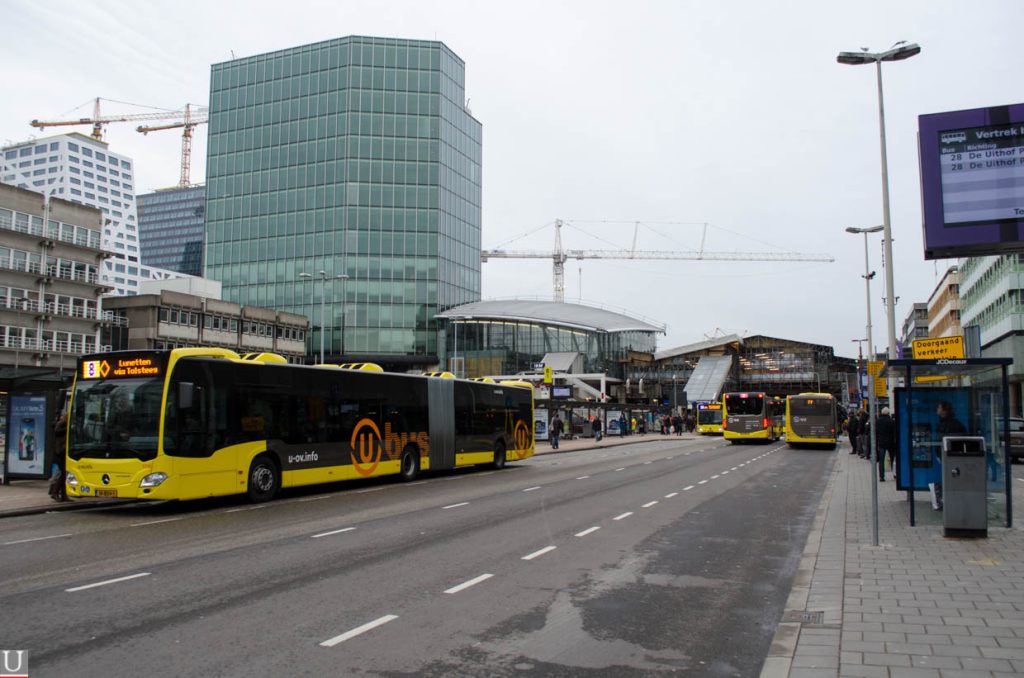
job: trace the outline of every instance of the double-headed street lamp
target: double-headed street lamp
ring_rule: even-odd
[[[325,271],[321,270],[315,275],[310,273],[302,272],[299,275],[300,278],[312,280],[316,277],[320,278],[322,282],[320,299],[321,303],[320,314],[320,364],[323,364],[325,360],[324,338],[326,325],[325,322],[325,312],[324,301],[326,284],[328,280],[346,280],[350,277],[346,274],[339,274],[332,276],[328,276]],[[344,354],[344,299],[343,302],[342,348],[342,354]]]
[[[869,407],[869,428],[870,470],[872,474],[873,536],[873,545],[877,547],[879,543],[878,490],[878,476],[877,472],[878,456],[876,433],[877,416],[876,409],[875,381],[876,377],[872,375],[869,367],[868,371]],[[869,361],[874,357],[872,331],[870,281],[876,275],[870,268],[868,253],[868,234],[884,230],[883,225],[865,228],[846,227],[846,232],[853,234],[864,234],[864,244],[865,273],[867,326],[866,327]]]
[[[907,59],[921,52],[921,47],[915,43],[900,41],[884,52],[869,52],[866,47],[857,52],[840,52],[837,57],[838,64],[859,65],[872,63],[876,65],[880,134],[883,216],[886,297],[888,344],[888,358],[893,359],[898,358],[896,339],[895,306],[892,242],[889,195],[883,95],[881,62],[886,61],[898,61]]]

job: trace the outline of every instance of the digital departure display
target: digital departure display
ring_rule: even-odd
[[[80,379],[116,379],[160,376],[163,372],[163,365],[161,360],[153,354],[134,354],[122,356],[111,355],[81,360]]]
[[[1024,104],[919,116],[919,128],[924,226],[925,259],[933,259],[1015,252],[1024,252]]]

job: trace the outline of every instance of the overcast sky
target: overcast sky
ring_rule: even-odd
[[[465,61],[468,105],[483,127],[483,246],[551,251],[556,218],[565,220],[564,246],[573,249],[630,249],[638,221],[637,250],[696,250],[707,223],[705,251],[826,253],[835,263],[664,262],[604,260],[569,261],[566,268],[566,299],[595,303],[667,324],[659,351],[722,333],[763,334],[835,346],[837,355],[854,356],[865,329],[863,237],[844,233],[846,226],[867,227],[882,222],[878,116],[874,67],[838,65],[836,53],[866,47],[880,52],[901,39],[922,45],[921,55],[883,67],[891,188],[898,331],[913,301],[925,301],[952,260],[924,262],[916,133],[919,114],[1022,102],[1024,2],[1016,0],[922,0],[679,2],[264,2],[2,0],[0,140],[6,143],[78,128],[32,129],[28,120],[89,116],[93,97],[169,109],[208,102],[210,63],[352,34],[442,40]],[[142,137],[130,123],[107,126],[111,149],[136,158],[137,193],[177,183],[181,135],[173,130]],[[483,298],[552,295],[551,260],[497,260],[483,264]],[[870,240],[875,346],[884,351],[886,335],[880,237]],[[205,176],[205,128],[200,126],[194,148],[192,180]],[[144,111],[126,104],[104,103],[104,114]]]

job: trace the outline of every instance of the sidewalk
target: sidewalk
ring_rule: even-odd
[[[134,501],[130,499],[93,499],[89,498],[75,499],[67,502],[57,503],[48,496],[48,480],[13,480],[7,485],[0,485],[0,518],[28,515],[53,511],[73,510],[103,505],[122,504]],[[559,450],[553,450],[548,441],[537,441],[536,446],[536,454],[548,454],[658,440],[681,439],[693,439],[697,434],[685,434],[681,436],[663,436],[659,434],[648,434],[623,437],[604,438],[600,443],[595,443],[594,438],[580,438],[572,440],[561,440]]]
[[[1019,526],[1024,489],[1019,465],[1013,468],[1014,528],[989,523],[988,539],[956,539],[943,537],[942,514],[931,509],[926,493],[917,494],[917,527],[910,527],[905,492],[897,492],[891,478],[879,486],[879,547],[872,546],[871,468],[868,462],[850,454],[844,443],[818,509],[786,607],[760,678],[849,676],[891,678],[989,678],[1024,674],[1024,530]]]

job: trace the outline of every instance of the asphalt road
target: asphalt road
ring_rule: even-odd
[[[757,676],[780,616],[835,453],[789,449],[781,444],[731,446],[716,438],[693,440],[654,438],[648,442],[605,449],[539,456],[498,472],[473,470],[426,476],[413,484],[373,481],[291,493],[272,503],[251,506],[240,499],[99,509],[11,518],[0,523],[0,649],[29,649],[30,676],[380,676],[628,676],[675,672],[703,676]]]

